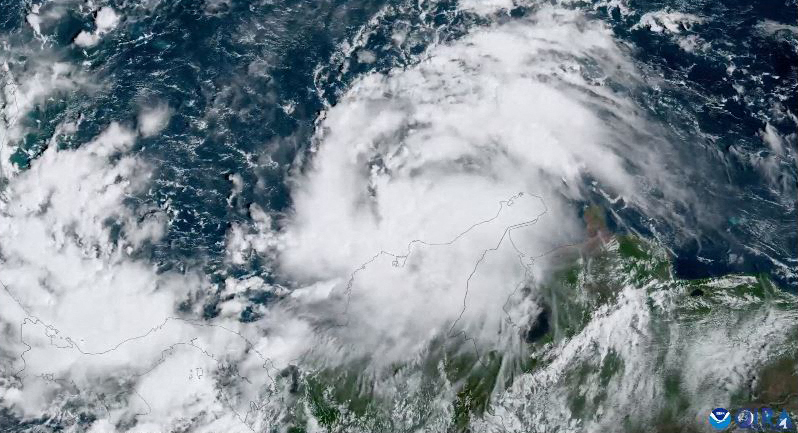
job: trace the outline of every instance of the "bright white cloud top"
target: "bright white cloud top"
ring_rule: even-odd
[[[123,9],[89,3],[82,10],[95,24],[66,44],[83,62],[43,49],[20,70],[24,50],[0,54],[4,73],[0,129],[0,408],[20,420],[77,416],[64,410],[80,403],[97,418],[83,425],[73,420],[74,431],[151,433],[164,431],[231,432],[287,431],[290,422],[308,432],[330,431],[330,412],[351,431],[367,431],[344,406],[319,410],[320,402],[336,397],[334,388],[311,389],[315,379],[367,391],[390,412],[396,431],[446,431],[459,421],[465,378],[449,371],[449,359],[472,361],[472,371],[492,371],[492,382],[479,392],[490,397],[479,418],[466,418],[475,431],[603,431],[620,424],[629,410],[648,413],[668,387],[663,371],[684,370],[692,379],[679,382],[692,415],[717,402],[727,401],[766,360],[796,350],[778,330],[797,327],[798,315],[784,306],[795,297],[749,275],[704,281],[702,288],[730,291],[719,298],[687,297],[667,265],[669,254],[660,244],[626,247],[585,206],[594,196],[643,214],[647,222],[666,219],[686,238],[698,233],[686,220],[718,221],[685,173],[702,169],[708,158],[686,167],[667,124],[646,114],[639,95],[661,85],[606,24],[568,6],[537,6],[524,17],[510,19],[513,1],[463,1],[457,11],[474,19],[460,37],[431,43],[403,64],[357,75],[316,120],[308,153],[286,172],[290,206],[278,213],[248,198],[250,177],[221,168],[207,179],[231,184],[223,198],[228,225],[220,224],[223,269],[209,271],[202,259],[168,268],[144,253],[166,238],[180,213],[170,203],[141,200],[155,187],[159,161],[146,159],[144,148],[189,123],[210,138],[218,114],[247,96],[207,80],[196,92],[219,93],[202,117],[187,122],[180,112],[197,104],[193,97],[180,106],[133,87],[130,116],[103,124],[92,138],[74,143],[84,113],[58,123],[40,155],[23,147],[38,109],[59,95],[111,86],[113,75],[95,65],[109,33],[135,31],[136,20]],[[689,32],[705,18],[669,10],[643,14],[633,28],[674,39],[686,53],[705,46]],[[779,164],[791,155],[793,141],[768,122],[758,135],[770,151],[760,167],[773,185],[783,182]],[[578,311],[581,327],[541,342],[526,335],[538,320],[557,329],[561,304],[570,297],[594,309]],[[593,259],[623,255],[646,257],[608,265],[616,293],[598,302],[606,281],[594,281]],[[41,15],[38,5],[24,16],[28,27],[44,45],[60,15]],[[168,153],[198,163],[214,152],[170,135]],[[379,65],[380,56],[357,45],[369,39],[361,34],[335,55],[353,54],[360,65]],[[716,353],[738,350],[745,329],[763,341],[760,350],[721,357]],[[590,419],[573,409],[574,391],[585,401],[607,401]],[[558,278],[585,289],[577,293],[555,292],[546,283]],[[278,116],[298,115],[305,107],[291,99]],[[598,381],[570,388],[576,369]],[[246,161],[262,170],[278,164],[246,154]],[[215,3],[204,8],[211,20],[229,6]],[[265,76],[273,72],[268,61],[259,59],[252,64]],[[30,158],[29,167],[10,163],[18,150]],[[132,43],[150,43],[157,35],[142,31]],[[404,33],[394,32],[388,45],[408,44]],[[741,287],[760,288],[762,297],[733,292]],[[564,261],[578,270],[562,278]],[[534,354],[535,367],[517,368]],[[696,310],[723,307],[699,318]],[[240,29],[239,39],[255,39]]]

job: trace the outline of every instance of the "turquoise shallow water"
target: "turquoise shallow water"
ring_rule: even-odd
[[[162,243],[151,247],[152,258],[167,268],[184,261],[199,261],[215,269],[224,253],[224,236],[229,224],[248,217],[225,206],[232,187],[226,176],[237,172],[245,185],[239,199],[242,204],[257,203],[279,216],[292,202],[284,179],[299,156],[306,152],[317,115],[355,78],[372,70],[384,70],[409,62],[433,40],[455,39],[482,19],[456,12],[456,3],[440,2],[421,8],[398,4],[376,24],[367,21],[386,4],[379,2],[221,3],[217,6],[181,2],[148,7],[118,4],[125,30],[111,34],[96,47],[84,51],[69,44],[80,30],[92,27],[86,16],[68,8],[64,17],[45,29],[55,57],[79,64],[108,84],[89,96],[75,92],[38,108],[23,121],[34,127],[12,160],[22,168],[41,153],[58,122],[82,115],[84,120],[71,142],[74,146],[96,135],[110,121],[132,122],[142,100],[159,100],[174,108],[175,113],[165,132],[139,142],[136,151],[157,167],[155,186],[146,196],[130,198],[132,202],[167,203],[179,212]],[[678,86],[665,86],[640,96],[652,116],[672,125],[677,138],[682,140],[683,156],[699,152],[709,163],[701,175],[725,180],[725,191],[705,191],[715,208],[736,223],[704,229],[686,239],[674,234],[671,246],[678,254],[677,271],[684,276],[716,275],[731,272],[767,272],[774,269],[770,259],[751,250],[767,250],[770,257],[790,266],[796,259],[795,169],[790,152],[779,164],[776,180],[766,179],[751,166],[750,159],[770,152],[759,134],[768,123],[788,138],[796,126],[787,114],[773,112],[774,102],[790,108],[796,105],[796,36],[793,30],[764,30],[775,23],[794,26],[795,4],[764,2],[629,2],[626,15],[611,7],[593,7],[588,13],[608,22],[618,38],[628,43],[636,61]],[[687,53],[668,35],[635,26],[646,12],[671,9],[710,18],[691,27],[689,32],[712,48]],[[29,9],[24,3],[4,0],[2,30],[11,45],[36,44],[24,17]],[[376,55],[373,63],[357,62],[355,53],[334,55],[339,44],[352,38],[362,27],[371,35],[365,47]],[[632,211],[620,214],[618,223],[651,233],[645,217]],[[399,27],[415,38],[400,50],[390,43],[391,33]],[[521,19],[535,7],[515,7],[504,20]],[[795,288],[795,276],[782,273],[775,275],[785,286]],[[736,97],[735,86],[745,86],[745,97]],[[766,233],[753,220],[768,221]],[[745,258],[728,264],[729,254]],[[666,221],[657,230],[668,233]],[[41,11],[56,8],[46,3]]]
[[[163,132],[137,140],[131,152],[154,168],[150,187],[124,201],[145,220],[155,208],[168,218],[168,231],[156,242],[146,244],[134,254],[164,272],[200,268],[217,284],[229,277],[261,276],[268,284],[293,285],[270,272],[267,258],[255,256],[237,265],[226,259],[226,237],[232,225],[252,223],[251,204],[257,204],[271,215],[275,231],[292,204],[290,176],[308,169],[313,160],[313,138],[320,116],[338,101],[351,84],[368,73],[396,70],[413,65],[430,45],[456,41],[478,26],[528,19],[539,6],[525,3],[489,18],[459,11],[455,2],[316,1],[109,3],[122,17],[116,31],[106,34],[96,46],[82,49],[72,43],[82,30],[93,30],[93,15],[79,4],[0,0],[0,36],[12,74],[20,77],[33,70],[34,53],[45,52],[47,60],[67,63],[91,76],[97,88],[62,92],[37,105],[18,121],[27,130],[10,160],[21,172],[30,168],[48,147],[59,123],[77,121],[77,130],[57,145],[73,149],[91,140],[113,121],[132,126],[142,105],[157,103],[168,105],[173,115]],[[608,208],[608,227],[614,232],[635,232],[658,239],[674,253],[674,269],[678,277],[697,278],[735,273],[768,274],[784,291],[798,290],[798,237],[796,213],[796,108],[798,104],[798,5],[794,2],[628,1],[622,5],[570,4],[591,18],[605,22],[643,73],[661,84],[630,93],[646,116],[660,123],[676,147],[668,163],[686,168],[689,183],[709,211],[701,216],[688,206],[677,210],[684,219],[678,224],[596,193],[587,200]],[[688,25],[676,23],[675,31],[656,31],[640,25],[645,15],[660,10],[703,17]],[[239,319],[249,323],[262,317],[253,306],[268,305],[278,297],[270,292],[252,293]],[[16,431],[46,420],[24,421],[8,412],[0,412],[0,430]],[[56,13],[60,18],[42,22],[40,38],[25,19],[36,4],[41,17]],[[219,296],[207,296],[202,307],[206,319],[219,316]],[[781,151],[766,140],[767,130],[780,139]],[[240,176],[240,190],[231,198],[236,187],[233,176]],[[399,47],[393,39],[398,32],[405,36]],[[50,429],[58,431],[59,421],[49,420]],[[343,49],[357,42],[357,49]]]

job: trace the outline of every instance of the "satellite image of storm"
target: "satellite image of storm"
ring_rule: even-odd
[[[633,433],[796,432],[798,410],[798,0],[0,0],[0,433]]]

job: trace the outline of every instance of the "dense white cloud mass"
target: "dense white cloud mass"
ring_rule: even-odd
[[[268,257],[273,258],[276,251],[280,246],[280,241],[278,236],[272,232],[272,217],[256,204],[249,205],[249,214],[251,221],[251,227],[246,227],[240,224],[233,224],[227,234],[227,250],[228,259],[234,264],[243,264],[254,254],[264,257]]]
[[[163,130],[168,124],[172,114],[172,110],[168,105],[161,104],[146,108],[141,111],[138,116],[138,129],[140,134],[145,137],[148,137],[156,134]]]
[[[641,17],[637,27],[642,27],[647,28],[656,33],[669,33],[678,34],[690,29],[693,25],[702,23],[703,19],[695,15],[666,9],[654,12],[650,12],[645,14]]]
[[[268,268],[258,275],[220,271],[211,277],[196,269],[159,272],[142,252],[165,237],[171,223],[156,206],[133,202],[150,188],[153,168],[137,154],[136,141],[156,136],[169,124],[173,109],[166,105],[145,106],[127,126],[112,122],[96,137],[74,149],[59,148],[59,138],[77,130],[75,123],[61,123],[43,153],[21,172],[6,162],[27,130],[17,120],[53,94],[78,88],[87,81],[68,63],[32,63],[27,73],[4,80],[0,146],[4,182],[0,189],[0,405],[22,419],[54,415],[69,406],[91,407],[98,418],[90,432],[204,431],[208,432],[269,431],[285,418],[284,391],[276,377],[298,363],[305,371],[367,359],[367,373],[419,359],[433,341],[466,339],[479,352],[516,344],[522,336],[518,326],[530,324],[545,308],[535,285],[550,274],[546,254],[586,238],[576,203],[595,193],[639,209],[648,217],[667,215],[678,226],[672,205],[692,200],[669,159],[669,143],[659,127],[643,117],[633,95],[648,83],[606,26],[575,11],[545,6],[529,17],[476,28],[458,40],[431,46],[415,64],[361,77],[319,119],[309,162],[291,178],[291,207],[284,215],[274,216],[255,203],[244,204],[245,176],[229,174],[228,210],[247,211],[249,223],[234,222],[227,231],[225,265],[237,271],[260,259]],[[556,387],[574,364],[620,356],[631,380],[610,382],[615,407],[647,409],[663,387],[661,377],[648,377],[658,320],[648,302],[669,313],[673,300],[630,285],[591,314],[586,327],[553,348],[552,362],[505,389],[476,431],[525,430],[543,410],[554,419],[569,419],[566,391]],[[675,354],[666,346],[663,358],[698,377],[707,374],[729,386],[710,396],[722,400],[762,358],[741,352],[726,364],[699,342],[699,337],[727,338],[720,330],[756,328],[729,324],[736,315],[716,315],[682,337],[678,323],[669,330],[684,350]],[[663,12],[643,15],[638,26],[673,35],[687,33],[698,17]],[[81,32],[73,43],[91,47],[121,22],[119,14],[105,6],[96,12],[94,32]],[[759,323],[762,340],[775,329],[796,323],[795,314],[761,307],[745,319]],[[485,17],[512,8],[514,1],[463,2],[460,8]],[[777,157],[789,151],[787,140],[768,124],[760,135]],[[216,318],[200,321],[203,299],[211,294],[219,299]],[[33,11],[26,22],[40,36],[42,19]],[[261,319],[252,324],[239,321],[247,308]],[[439,415],[451,420],[449,401],[440,401]],[[376,62],[374,53],[360,50],[361,63]],[[268,297],[268,305],[251,301],[251,292]],[[684,387],[695,395],[704,383],[689,382]],[[562,427],[562,431],[586,431],[583,425]],[[611,428],[597,421],[587,431]],[[324,431],[311,418],[308,431]],[[582,389],[593,397],[600,390]]]
[[[0,202],[0,316],[4,331],[0,357],[3,377],[16,379],[0,383],[0,395],[19,417],[36,417],[46,413],[55,416],[63,405],[77,404],[103,407],[104,420],[96,426],[101,432],[104,421],[119,426],[137,417],[141,431],[166,431],[182,424],[220,422],[228,416],[226,431],[247,430],[256,419],[244,420],[252,401],[261,401],[260,388],[269,385],[272,363],[262,352],[267,341],[284,348],[279,331],[266,338],[251,327],[247,338],[236,319],[205,323],[181,318],[175,307],[191,292],[204,290],[208,284],[200,274],[157,273],[153,264],[134,257],[143,244],[156,241],[165,233],[166,221],[160,213],[144,207],[132,208],[125,201],[149,187],[150,167],[130,151],[137,137],[134,131],[114,123],[93,140],[73,150],[59,149],[56,139],[29,169],[9,179]],[[284,361],[296,356],[289,348],[272,351]],[[219,389],[218,382],[234,374],[231,391]]]
[[[502,10],[510,10],[514,5],[513,0],[461,0],[457,3],[461,10],[475,13],[479,15],[487,15]]]
[[[57,142],[52,144],[30,169],[13,178],[4,192],[0,217],[0,244],[2,280],[8,290],[3,292],[2,316],[9,323],[22,323],[19,346],[3,348],[18,355],[29,345],[23,363],[10,368],[63,374],[71,370],[73,360],[66,356],[53,356],[46,342],[52,338],[52,346],[78,348],[84,352],[104,352],[126,338],[146,333],[151,327],[172,313],[175,294],[157,290],[160,283],[150,265],[132,260],[127,255],[146,241],[157,240],[163,233],[163,222],[156,218],[138,218],[123,204],[126,197],[146,186],[148,167],[136,158],[121,155],[135,142],[135,134],[114,123],[95,139],[76,150],[58,150]],[[31,408],[33,414],[43,408]]]
[[[146,184],[147,166],[133,157],[122,157],[110,164],[109,159],[128,149],[136,138],[132,132],[114,124],[93,141],[73,151],[65,150],[59,151],[56,145],[51,146],[30,169],[20,174],[5,191],[1,230],[4,265],[4,281],[11,286],[23,284],[19,289],[20,301],[33,308],[38,304],[64,309],[57,314],[73,314],[81,318],[84,314],[73,307],[93,308],[86,300],[95,296],[82,297],[79,293],[89,289],[83,284],[94,277],[103,278],[102,266],[107,262],[123,261],[126,251],[137,248],[144,241],[157,239],[163,232],[162,222],[149,218],[138,221],[139,217],[127,211],[123,201],[127,195],[141,190]],[[135,284],[148,285],[140,279],[141,269],[134,267],[124,280],[139,281]],[[89,322],[85,332],[105,332],[102,328],[97,329]],[[73,306],[59,296],[76,296]],[[117,240],[112,232],[113,225],[123,234]],[[123,310],[133,311],[121,307],[118,314],[125,314]]]
[[[254,227],[232,226],[228,239],[229,262],[243,265],[254,253],[274,261],[276,271],[300,285],[284,303],[272,306],[258,326],[243,327],[235,320],[244,308],[240,294],[255,289],[286,295],[258,278],[225,282],[220,318],[206,325],[182,319],[174,312],[178,303],[208,283],[199,275],[160,274],[134,254],[142,245],[159,240],[167,226],[158,213],[126,206],[125,199],[148,188],[149,166],[130,153],[137,132],[115,124],[77,150],[59,150],[55,142],[29,169],[11,180],[4,196],[1,234],[3,280],[15,301],[2,303],[4,323],[21,325],[9,334],[16,345],[4,349],[8,371],[20,371],[20,382],[2,389],[23,416],[42,413],[63,388],[41,377],[72,381],[79,389],[110,392],[105,375],[114,372],[119,403],[108,408],[105,420],[117,426],[136,416],[138,429],[221,423],[230,428],[264,421],[272,373],[312,351],[328,361],[371,354],[376,367],[411,358],[436,336],[467,337],[480,347],[504,344],[518,335],[510,323],[524,322],[541,310],[532,297],[512,298],[524,284],[542,276],[541,255],[581,236],[581,223],[567,201],[582,198],[587,180],[642,207],[650,185],[641,184],[636,172],[665,173],[653,156],[661,143],[622,92],[640,84],[636,71],[606,29],[574,12],[546,10],[527,20],[482,29],[448,45],[433,47],[416,67],[362,77],[320,123],[311,168],[295,180],[293,212],[276,234],[271,217],[255,204],[249,207]],[[168,108],[143,110],[136,131],[144,137],[157,133],[168,121]],[[218,391],[228,365],[242,377]],[[320,333],[317,325],[339,323]],[[261,416],[248,416],[252,403]],[[668,182],[653,187],[668,189]]]
[[[479,30],[452,44],[432,48],[416,67],[362,77],[327,115],[320,125],[315,154],[308,174],[296,180],[294,195],[295,208],[282,238],[285,247],[280,257],[281,271],[302,282],[330,281],[316,290],[332,290],[327,313],[337,315],[343,310],[333,300],[343,298],[352,334],[340,336],[367,351],[379,350],[388,360],[412,353],[463,315],[455,327],[485,342],[499,334],[506,313],[502,307],[529,269],[519,258],[528,259],[579,237],[582,225],[567,200],[582,198],[586,180],[593,179],[603,188],[645,208],[647,186],[636,173],[646,170],[648,177],[664,181],[655,187],[668,190],[670,181],[655,156],[663,144],[622,91],[614,91],[611,84],[629,90],[641,84],[635,70],[607,29],[575,12],[547,9],[529,19]],[[499,202],[520,192],[532,193],[515,200],[516,206],[503,208],[496,220],[464,233],[475,223],[493,217]],[[512,245],[504,229],[530,220],[536,223],[512,230]]]

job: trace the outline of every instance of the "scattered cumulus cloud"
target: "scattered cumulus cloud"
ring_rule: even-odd
[[[173,111],[168,105],[162,104],[142,109],[138,116],[137,122],[139,133],[144,137],[150,137],[162,131],[167,126],[172,115]]]
[[[108,33],[116,28],[120,21],[120,17],[112,7],[104,6],[95,13],[95,18],[94,22],[95,26],[95,31],[90,31],[82,30],[75,38],[73,42],[78,46],[86,48],[94,46],[98,43],[104,34]]]
[[[88,88],[86,77],[72,64],[54,59],[51,52],[32,53],[26,51],[10,50],[0,53],[0,70],[2,70],[3,80],[0,84],[0,153],[0,170],[5,174],[12,174],[18,170],[10,162],[19,142],[31,127],[25,121],[26,115],[37,107],[48,103],[49,99],[80,89]],[[25,61],[20,62],[17,57],[22,55]]]
[[[706,51],[710,45],[696,34],[690,34],[694,25],[705,23],[703,18],[693,14],[674,11],[669,9],[665,9],[643,14],[636,25],[631,28],[647,29],[654,33],[669,35],[672,40],[685,52]]]
[[[692,14],[670,10],[670,9],[658,10],[660,11],[649,12],[642,15],[636,27],[643,28],[647,28],[653,32],[658,33],[666,33],[677,34],[690,30],[693,25],[700,24],[704,22],[703,18]]]

